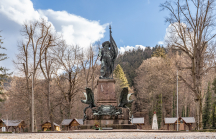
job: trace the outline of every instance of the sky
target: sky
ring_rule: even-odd
[[[162,45],[163,43],[167,28],[170,24],[165,23],[165,17],[169,15],[167,11],[160,11],[160,4],[167,0],[60,0],[0,0],[0,34],[3,40],[3,47],[6,47],[6,51],[2,50],[0,51],[6,53],[10,57],[6,60],[0,62],[0,65],[7,68],[11,71],[15,70],[12,60],[15,60],[18,53],[18,49],[17,45],[23,38],[20,33],[20,31],[24,22],[38,20],[43,18],[53,25],[55,31],[61,34],[68,44],[77,44],[84,48],[97,41],[103,42],[109,40],[109,25],[112,25],[112,35],[119,49],[120,53],[124,53],[126,51],[140,47],[144,49],[148,46],[153,47],[158,44]]]

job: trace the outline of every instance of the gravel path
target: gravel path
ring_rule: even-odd
[[[144,132],[110,132],[106,133],[31,133],[17,134],[19,133],[13,134],[0,134],[0,139],[94,139],[92,138],[101,139],[134,139],[132,138],[141,139],[216,139],[216,133],[210,132],[191,132],[171,133],[162,133]]]

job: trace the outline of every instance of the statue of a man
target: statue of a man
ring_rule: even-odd
[[[114,66],[114,62],[118,54],[118,48],[111,34],[112,33],[111,29],[111,25],[110,28],[110,41],[106,41],[102,43],[102,47],[103,47],[99,52],[100,59],[101,63],[101,71],[100,69],[101,74],[100,79],[104,79],[109,78],[110,75],[112,74]]]
[[[110,49],[110,45],[109,41],[105,41],[102,45],[103,48],[101,49],[99,54],[101,63],[101,71],[100,69],[101,74],[100,78],[102,79],[103,78],[109,78],[110,74],[111,75],[113,68],[113,62],[111,53]]]

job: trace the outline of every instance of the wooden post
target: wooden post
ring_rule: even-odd
[[[169,124],[167,124],[167,130],[169,130]]]

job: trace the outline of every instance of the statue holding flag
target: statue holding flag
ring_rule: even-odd
[[[112,37],[111,26],[109,27],[110,31],[110,41],[106,41],[102,43],[102,47],[103,47],[99,52],[100,59],[101,63],[101,71],[100,69],[101,74],[100,79],[108,79],[111,74],[113,73],[114,63],[115,60],[118,54],[118,48],[113,38]],[[112,77],[113,79],[113,76]]]

